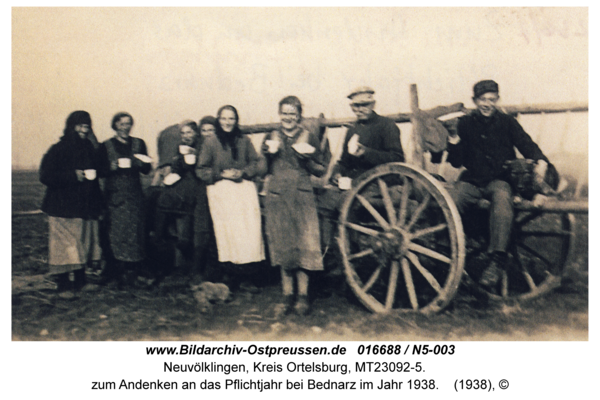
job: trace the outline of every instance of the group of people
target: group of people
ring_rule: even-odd
[[[309,277],[324,269],[317,207],[324,199],[315,197],[311,176],[322,177],[327,171],[321,141],[317,134],[303,125],[302,103],[296,96],[288,96],[279,101],[280,128],[266,134],[258,150],[240,129],[238,111],[231,105],[222,106],[215,117],[204,117],[198,122],[187,120],[177,126],[177,138],[170,154],[160,162],[154,178],[154,217],[151,241],[158,246],[164,242],[169,222],[174,220],[177,234],[177,249],[191,256],[190,280],[203,278],[211,242],[216,243],[219,266],[228,263],[243,265],[265,261],[267,257],[271,265],[280,267],[284,310],[306,316],[310,309],[308,297]],[[139,174],[151,173],[152,167],[144,141],[130,136],[134,118],[127,113],[116,113],[111,125],[116,135],[100,144],[93,133],[90,115],[84,111],[75,111],[68,117],[62,139],[44,155],[40,169],[40,181],[48,187],[41,209],[49,215],[49,270],[56,278],[58,293],[65,293],[85,287],[85,268],[109,257],[113,261],[105,272],[107,279],[115,279],[122,285],[131,284],[145,258],[146,204]],[[516,158],[515,147],[526,157],[536,161],[535,174],[543,179],[548,160],[515,120],[497,109],[498,85],[490,80],[475,84],[473,98],[477,109],[459,120],[458,134],[448,137],[449,161],[456,167],[463,166],[467,169],[452,195],[462,213],[484,196],[492,202],[490,217],[491,263],[482,274],[481,284],[495,286],[501,270],[507,261],[506,248],[512,222],[512,192],[502,168],[504,161]],[[351,92],[348,97],[357,121],[347,131],[340,160],[330,173],[332,182],[341,189],[327,191],[326,196],[339,195],[362,173],[380,164],[405,161],[399,131],[394,121],[375,113],[374,89],[362,86]],[[254,180],[264,176],[264,222]],[[100,248],[99,219],[103,220],[108,244]]]
[[[148,174],[152,169],[144,141],[129,135],[134,122],[133,117],[127,113],[118,113],[113,117],[111,126],[115,133],[114,137],[100,144],[93,133],[91,117],[86,111],[75,111],[69,115],[60,141],[51,147],[42,160],[40,168],[40,180],[47,188],[41,209],[49,216],[49,259],[50,273],[56,277],[57,291],[65,295],[70,295],[70,289],[82,289],[86,283],[85,266],[96,268],[103,258],[103,251],[112,254],[112,261],[107,276],[117,269],[122,279],[131,281],[145,256],[144,239],[144,199],[140,174]],[[106,224],[106,232],[111,248],[100,247],[100,219],[104,215]],[[100,186],[99,178],[104,178],[103,191]]]

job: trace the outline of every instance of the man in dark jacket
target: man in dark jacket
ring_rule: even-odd
[[[347,130],[343,145],[343,151],[340,159],[333,169],[330,181],[340,187],[321,191],[317,197],[317,206],[321,215],[321,236],[324,242],[324,246],[328,247],[334,234],[339,210],[344,200],[345,190],[351,189],[352,181],[359,177],[363,173],[380,165],[391,162],[404,162],[404,155],[400,139],[400,131],[393,120],[379,115],[374,110],[375,105],[374,90],[369,87],[364,86],[355,89],[347,96],[350,100],[350,105],[357,118],[356,122]]]
[[[332,179],[337,183],[339,177],[347,177],[354,179],[364,172],[379,165],[391,162],[399,162],[404,161],[404,155],[400,140],[400,130],[391,119],[378,115],[374,110],[375,102],[374,97],[374,90],[368,87],[360,87],[349,93],[350,105],[357,118],[356,123],[348,129],[344,142],[343,152]]]
[[[543,181],[548,165],[548,159],[521,126],[516,119],[498,110],[496,106],[499,99],[499,88],[497,83],[491,80],[484,80],[475,84],[473,100],[477,108],[474,112],[461,118],[458,123],[457,132],[449,137],[448,152],[448,161],[457,168],[463,165],[466,169],[452,191],[453,198],[461,214],[484,198],[491,202],[489,226],[490,226],[490,242],[491,262],[481,275],[480,284],[494,291],[499,281],[502,271],[508,259],[507,250],[514,214],[513,205],[513,194],[504,165],[506,161],[516,159],[515,147],[525,158],[534,160],[536,164],[534,171],[536,181]]]

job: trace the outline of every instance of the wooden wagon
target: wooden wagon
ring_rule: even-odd
[[[509,251],[510,259],[507,269],[502,275],[500,293],[492,293],[477,285],[478,276],[486,259],[485,235],[466,236],[461,217],[447,190],[447,184],[425,170],[420,132],[420,121],[416,116],[419,112],[416,85],[411,85],[411,113],[388,116],[398,123],[409,122],[413,124],[413,146],[410,163],[392,163],[379,166],[365,173],[353,182],[353,187],[345,195],[337,217],[337,240],[347,282],[362,304],[375,313],[402,311],[430,313],[442,310],[453,299],[461,282],[465,282],[481,293],[497,300],[520,300],[537,297],[559,286],[564,273],[569,251],[573,247],[575,214],[588,212],[587,201],[552,199],[539,208],[526,200],[515,206],[516,214]],[[543,113],[587,111],[587,105],[540,107],[505,107],[506,113]],[[349,119],[328,120],[320,117],[320,126],[324,128],[344,127],[353,122]],[[277,128],[277,123],[242,127],[248,134],[266,132]],[[317,185],[316,191],[338,190],[327,184],[328,176]]]

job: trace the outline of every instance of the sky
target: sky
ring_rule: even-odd
[[[480,79],[495,79],[500,85],[501,102],[506,105],[576,102],[588,103],[588,8],[120,8],[27,8],[12,8],[12,166],[37,168],[44,153],[62,134],[66,118],[72,111],[82,109],[91,113],[94,130],[101,141],[112,137],[111,116],[120,111],[130,112],[136,121],[131,135],[145,139],[151,156],[155,157],[157,132],[184,119],[198,120],[205,115],[214,115],[220,106],[231,103],[238,109],[242,124],[277,122],[277,102],[287,95],[296,95],[303,101],[305,117],[324,113],[327,118],[353,117],[346,97],[355,86],[368,85],[376,91],[376,110],[382,115],[409,111],[409,84],[417,83],[421,109],[461,102],[471,107],[472,85]],[[587,115],[574,125],[581,131],[575,141],[581,145],[575,150],[587,152]]]

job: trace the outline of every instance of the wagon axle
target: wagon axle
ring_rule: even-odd
[[[390,231],[382,232],[376,237],[373,237],[370,244],[375,253],[385,256],[385,258],[393,260],[399,260],[405,256],[410,242],[410,235],[406,234],[402,229],[395,227]]]

